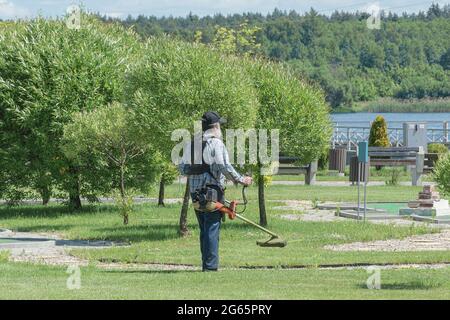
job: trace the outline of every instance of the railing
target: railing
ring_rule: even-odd
[[[346,146],[350,150],[354,150],[359,142],[364,141],[368,141],[370,132],[370,126],[344,126],[334,123],[334,130],[331,143],[333,148],[337,146]],[[449,135],[448,122],[441,122],[443,128],[427,128],[427,137],[429,143],[448,143],[450,140]],[[403,146],[403,128],[399,127],[388,127],[388,136],[391,146],[395,147],[399,147]]]

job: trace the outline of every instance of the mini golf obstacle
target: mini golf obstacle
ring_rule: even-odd
[[[377,203],[372,203],[370,208],[367,205],[367,193],[368,171],[369,164],[368,141],[358,142],[357,151],[357,157],[352,158],[352,163],[356,168],[357,174],[356,181],[357,179],[358,201],[356,205],[352,204],[319,205],[317,209],[336,210],[336,216],[361,220],[377,220],[400,219],[408,218],[413,220],[441,224],[450,224],[450,210],[449,201],[441,199],[438,192],[430,185],[424,187],[423,191],[419,193],[418,200],[407,202],[408,209],[404,203],[389,202]],[[360,185],[363,181],[363,206],[361,207]]]
[[[449,202],[440,198],[439,193],[431,186],[425,186],[422,192],[419,193],[418,200],[411,201],[407,203],[395,202],[376,202],[368,203],[366,207],[366,220],[372,220],[407,219],[423,222],[438,224],[450,224],[450,209]],[[334,210],[336,216],[360,220],[363,220],[363,216],[360,214],[365,208],[351,203],[333,203],[331,204],[322,204],[318,205],[318,210]]]
[[[375,203],[367,203],[365,217],[366,220],[381,220],[396,219],[400,219],[405,218],[398,214],[400,208],[404,207],[407,203],[387,202],[377,202]],[[335,215],[340,217],[358,220],[363,220],[364,216],[360,213],[364,211],[364,207],[359,206],[359,214],[358,211],[358,205],[350,203],[334,203],[330,204],[326,204],[318,205],[319,210],[335,210]]]
[[[418,199],[413,201],[408,202],[408,208],[401,208],[399,211],[399,215],[402,216],[411,217],[413,220],[427,222],[441,224],[450,224],[450,208],[448,200],[441,199],[439,192],[435,190],[434,186],[427,185],[429,186],[424,186],[423,191],[419,192]]]

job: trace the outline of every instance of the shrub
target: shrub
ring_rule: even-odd
[[[450,154],[446,154],[446,155],[440,158],[436,164],[433,173],[433,178],[434,180],[437,184],[439,190],[445,195],[450,195]]]
[[[403,169],[399,168],[394,167],[390,169],[391,173],[388,180],[385,181],[387,186],[397,186],[399,183],[400,177],[402,170]]]
[[[150,39],[145,45],[145,55],[130,71],[127,76],[126,99],[128,107],[136,111],[139,117],[141,125],[148,133],[148,139],[154,142],[164,154],[169,162],[172,149],[176,142],[171,141],[171,134],[174,130],[183,128],[192,129],[194,121],[198,121],[204,112],[215,110],[227,119],[227,128],[252,128],[255,122],[257,106],[257,98],[251,81],[243,69],[239,67],[237,58],[225,56],[214,50],[205,46],[197,44],[191,44],[163,37]]]
[[[438,143],[433,143],[428,145],[428,152],[430,153],[445,154],[449,152],[448,148],[446,145]]]
[[[64,143],[63,148],[67,157],[76,164],[79,169],[82,178],[91,185],[91,190],[106,193],[116,191],[117,204],[124,219],[124,224],[128,224],[128,214],[131,210],[132,201],[129,190],[133,188],[145,193],[155,181],[160,167],[158,154],[142,135],[140,128],[134,121],[134,113],[127,110],[118,102],[107,106],[100,107],[93,111],[74,114],[72,123],[66,125],[64,129]]]
[[[29,187],[40,191],[44,200],[49,197],[49,192],[56,187],[67,192],[75,209],[81,207],[80,194],[85,195],[89,190],[80,184],[78,169],[61,151],[61,141],[64,125],[70,122],[73,114],[79,111],[90,110],[121,99],[125,72],[134,59],[140,48],[139,38],[131,30],[127,30],[117,24],[105,24],[88,15],[83,15],[81,30],[72,30],[67,27],[64,20],[38,19],[29,21],[12,23],[0,34],[0,133],[4,155],[0,156],[0,171],[5,170],[15,186],[22,187],[23,182]]]
[[[369,146],[378,147],[388,147],[390,146],[390,142],[388,137],[387,126],[386,122],[383,116],[379,115],[372,124],[370,132],[369,141]]]

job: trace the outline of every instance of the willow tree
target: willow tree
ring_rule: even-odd
[[[316,159],[322,154],[329,144],[331,133],[331,124],[329,116],[329,108],[325,100],[323,92],[318,88],[310,85],[295,76],[290,69],[279,64],[256,59],[257,60],[246,60],[246,67],[253,81],[258,97],[259,105],[256,128],[270,130],[279,129],[279,151],[284,155],[298,158],[298,164],[307,164]],[[267,224],[264,193],[264,183],[265,179],[263,164],[259,162],[257,166],[257,175],[260,221],[261,226]]]
[[[60,147],[64,124],[71,121],[72,114],[85,110],[91,110],[121,99],[125,72],[139,50],[139,39],[133,32],[117,25],[111,24],[106,25],[87,15],[83,15],[80,30],[68,29],[64,20],[47,20],[40,18],[35,20],[10,24],[0,35],[0,121],[2,160],[11,177],[10,184],[22,187],[25,180],[28,187],[33,188],[41,193],[44,203],[47,202],[55,185],[68,194],[71,206],[76,209],[81,207],[80,194],[89,191],[80,183],[79,168],[65,156]]]
[[[188,129],[192,134],[194,121],[198,121],[204,112],[212,110],[217,111],[228,120],[227,128],[252,128],[255,122],[257,111],[257,99],[255,89],[245,70],[241,68],[233,57],[228,57],[203,45],[186,43],[166,38],[157,38],[146,41],[143,58],[136,64],[127,77],[126,99],[128,106],[134,110],[143,127],[148,129],[148,138],[165,156],[166,161],[170,161],[172,149],[178,143],[171,140],[171,133],[177,129]],[[186,216],[187,212],[188,190],[186,187],[180,221],[180,234],[187,234]]]
[[[90,112],[82,112],[75,114],[71,123],[66,124],[64,129],[63,148],[65,155],[80,167],[81,178],[92,186],[92,191],[101,192],[106,195],[116,194],[116,202],[123,218],[124,224],[128,224],[131,207],[133,202],[132,195],[133,190],[137,190],[142,193],[147,193],[154,182],[159,170],[158,153],[146,139],[142,137],[141,130],[134,120],[134,114],[117,102],[107,106],[102,106]]]

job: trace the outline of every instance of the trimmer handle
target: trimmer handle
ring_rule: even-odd
[[[234,220],[236,216],[236,208],[238,204],[238,202],[236,201],[231,201],[228,207],[218,202],[216,204],[216,209],[219,211],[224,214],[227,214],[230,220]]]
[[[238,201],[231,201],[229,209],[230,211],[230,213],[228,213],[228,216],[230,220],[234,220],[236,216],[236,210],[238,203]]]

